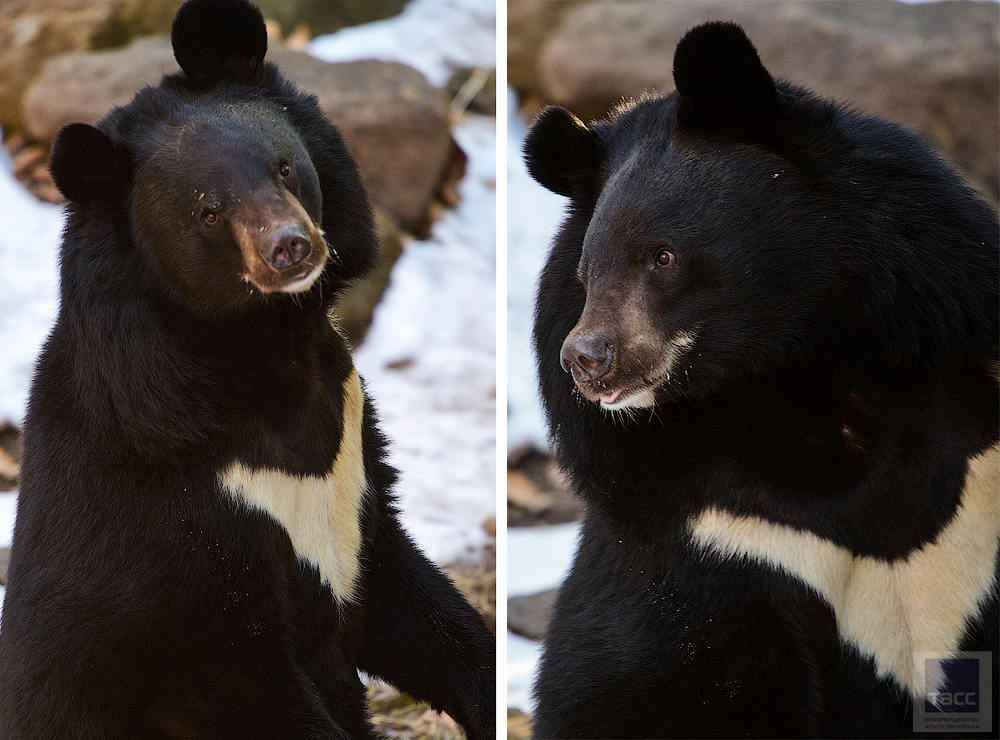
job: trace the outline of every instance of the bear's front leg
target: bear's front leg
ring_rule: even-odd
[[[372,534],[363,554],[364,572],[365,634],[359,656],[359,667],[368,673],[382,678],[413,697],[429,702],[437,710],[447,712],[464,728],[469,740],[487,740],[495,737],[495,640],[480,617],[445,576],[419,551],[402,530],[389,504],[383,500],[379,502]]]

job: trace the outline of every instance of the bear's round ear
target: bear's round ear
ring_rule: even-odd
[[[560,195],[571,197],[589,182],[597,165],[598,155],[597,141],[594,132],[564,108],[549,106],[537,117],[526,137],[524,145],[525,159],[530,175],[543,186]]]
[[[54,140],[50,155],[49,165],[51,174],[58,189],[69,201],[80,204],[86,204],[110,192],[120,179],[122,162],[112,140],[106,135],[94,127],[83,123],[71,123],[62,128]]]
[[[773,78],[762,64],[755,48],[741,27],[733,23],[711,22],[696,27],[688,32],[679,43],[675,51],[673,74],[678,94],[678,124],[758,137],[766,134],[781,113],[781,106]]]
[[[263,61],[267,48],[266,28],[260,11],[247,0],[188,0],[179,10],[173,22],[171,40],[175,58],[184,73],[193,80],[211,82],[220,79],[224,74],[228,65],[235,63],[253,68],[259,67]]]

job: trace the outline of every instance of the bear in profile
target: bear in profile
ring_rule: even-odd
[[[262,15],[245,0],[190,0],[174,19],[172,42],[181,69],[93,126],[72,123],[59,133],[50,160],[55,182],[70,202],[61,259],[60,313],[38,363],[26,417],[22,477],[0,640],[0,737],[21,740],[180,738],[280,740],[374,738],[359,668],[452,715],[473,739],[494,737],[495,642],[479,616],[404,534],[393,501],[394,470],[387,465],[384,440],[345,341],[329,319],[331,304],[345,284],[372,268],[376,255],[371,212],[355,164],[313,96],[300,93],[264,58],[267,43]]]
[[[536,120],[525,142],[526,161],[535,180],[570,200],[539,283],[534,334],[542,394],[557,456],[587,508],[577,554],[558,597],[536,684],[535,734],[540,738],[785,737],[919,737],[914,706],[931,713],[947,707],[956,657],[992,652],[992,731],[997,729],[998,600],[998,277],[998,215],[921,140],[898,126],[839,106],[771,76],[739,26],[711,22],[691,30],[675,49],[675,92],[626,105],[607,119],[585,125],[561,108],[548,108]]]

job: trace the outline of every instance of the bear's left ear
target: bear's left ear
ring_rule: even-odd
[[[122,161],[111,139],[95,127],[80,122],[67,125],[60,130],[53,143],[49,163],[50,172],[59,191],[71,202],[85,205],[108,194],[121,181]]]
[[[247,0],[188,0],[179,10],[173,22],[171,40],[175,58],[185,74],[193,80],[211,83],[223,77],[228,66],[234,63],[254,69],[262,64],[267,48],[267,36],[263,18],[259,10]]]
[[[772,77],[762,64],[755,48],[741,27],[733,23],[711,22],[696,27],[688,32],[679,43],[675,51],[673,75],[678,95],[677,112],[679,124],[759,138],[765,137],[781,113],[781,103]]]

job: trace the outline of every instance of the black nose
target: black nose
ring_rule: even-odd
[[[603,336],[588,334],[581,334],[571,333],[564,342],[561,351],[561,366],[568,372],[572,372],[577,380],[588,381],[594,381],[607,373],[611,366],[613,355],[612,347]]]
[[[276,230],[265,243],[261,251],[261,255],[270,266],[277,270],[281,270],[296,265],[307,257],[311,250],[311,244],[307,235],[297,226],[285,226]]]

